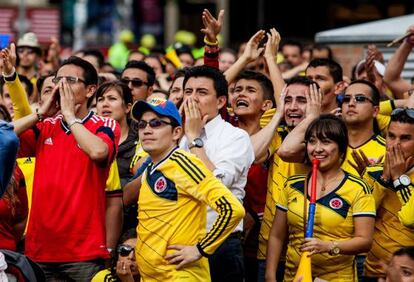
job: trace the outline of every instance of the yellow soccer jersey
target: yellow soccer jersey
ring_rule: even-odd
[[[269,170],[268,187],[266,198],[266,203],[260,230],[257,258],[264,261],[266,258],[267,244],[276,209],[276,205],[284,184],[288,177],[298,174],[304,174],[308,172],[309,168],[307,165],[299,163],[291,163],[285,162],[275,153],[282,143],[282,139],[289,133],[286,127],[278,127],[278,132],[273,139],[269,151],[269,155],[273,156],[273,160]]]
[[[142,158],[146,158],[148,155],[149,154],[145,152],[142,147],[141,142],[138,142],[136,146],[135,153],[131,161],[130,168],[131,172],[132,170],[138,161]]]
[[[375,204],[374,199],[368,186],[363,180],[345,172],[345,178],[336,189],[323,197],[317,200],[314,222],[314,237],[326,241],[343,241],[352,239],[354,235],[354,217],[360,216],[369,217],[375,217]],[[304,204],[304,193],[305,175],[298,175],[289,178],[286,183],[277,205],[278,211],[287,212],[288,232],[289,239],[285,269],[285,277],[284,281],[292,281],[295,275],[301,256],[300,248],[304,239],[304,224],[303,220]],[[318,254],[312,256],[312,272],[313,276],[328,281],[357,281],[354,260],[354,256],[348,255],[344,255],[332,256],[326,253]],[[309,200],[307,204],[309,207]]]
[[[106,189],[105,187],[106,196],[108,197],[122,196],[122,191],[121,184],[118,167],[116,160],[116,159],[112,162],[110,169],[108,177],[106,183]]]
[[[212,254],[216,249],[235,228],[244,215],[244,210],[242,205],[235,197],[212,173],[196,156],[175,148],[167,157],[156,165],[151,163],[143,173],[142,184],[138,201],[138,225],[137,229],[138,237],[136,252],[137,263],[141,276],[141,281],[210,281],[209,267],[207,258],[203,257],[199,260],[189,264],[181,270],[176,270],[176,265],[170,264],[164,259],[166,255],[176,252],[175,250],[166,250],[169,245],[195,245],[204,256]],[[218,212],[218,216],[211,230],[206,235],[206,215],[207,205],[211,207]]]
[[[351,163],[356,164],[352,155],[352,151],[355,150],[359,151],[359,150],[363,151],[372,164],[375,164],[378,159],[383,155],[383,161],[385,156],[386,150],[385,143],[385,139],[379,135],[373,135],[368,141],[360,146],[355,148],[348,146],[347,150],[346,157],[342,165],[342,169],[353,175],[359,176],[358,172],[348,163],[348,161],[353,162]]]
[[[376,277],[385,276],[380,263],[381,260],[388,263],[395,251],[402,247],[414,245],[414,229],[408,228],[402,225],[398,217],[398,213],[402,206],[398,198],[397,193],[392,190],[392,182],[390,187],[381,180],[383,169],[381,165],[373,166],[367,168],[363,178],[365,179],[372,190],[376,202],[377,210],[377,216],[375,224],[375,230],[373,238],[373,244],[371,249],[366,258],[365,265],[365,275],[369,277]],[[411,180],[413,181],[414,175],[410,175]]]

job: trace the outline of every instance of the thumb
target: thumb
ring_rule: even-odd
[[[413,156],[410,156],[410,158],[409,156],[405,162],[407,170],[410,166],[412,162],[413,158]]]
[[[11,43],[10,46],[10,51],[12,55],[15,55],[16,53],[16,48],[15,43]]]
[[[224,16],[224,12],[226,12],[222,9],[223,10],[220,10],[218,17],[218,21],[219,23],[223,23]]]

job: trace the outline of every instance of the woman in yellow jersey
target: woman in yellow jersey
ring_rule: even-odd
[[[288,240],[288,247],[286,260],[284,281],[292,281],[296,273],[302,251],[309,251],[312,257],[312,276],[328,281],[357,281],[354,259],[354,255],[370,250],[374,228],[375,212],[375,203],[367,184],[360,179],[345,172],[340,168],[346,153],[348,142],[346,126],[342,120],[332,115],[322,115],[310,124],[305,134],[306,152],[307,162],[315,158],[320,160],[316,191],[316,210],[314,220],[314,238],[304,239],[304,233],[306,218],[304,212],[309,204],[309,191],[307,187],[311,180],[305,175],[298,175],[289,177],[282,191],[268,242],[266,276],[266,281],[275,281],[276,268],[285,241]],[[308,196],[305,204],[304,195]]]

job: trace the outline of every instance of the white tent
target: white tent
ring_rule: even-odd
[[[315,42],[328,44],[339,43],[371,43],[388,42],[404,34],[409,26],[414,24],[414,14],[402,16],[360,24],[350,26],[341,28],[333,29],[316,33],[315,38]]]

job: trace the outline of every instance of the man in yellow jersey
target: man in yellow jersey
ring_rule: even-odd
[[[354,80],[346,89],[342,101],[342,116],[347,126],[348,132],[349,144],[345,160],[341,168],[346,171],[357,176],[362,175],[362,172],[357,165],[362,159],[366,160],[371,164],[375,164],[383,159],[385,152],[385,139],[378,134],[375,130],[374,123],[376,123],[375,119],[379,111],[379,105],[380,93],[374,84],[366,80]]]
[[[209,265],[206,257],[212,254],[233,230],[244,216],[244,210],[241,204],[237,199],[213,174],[202,161],[192,154],[178,149],[177,144],[183,132],[181,118],[175,105],[170,101],[162,101],[158,100],[140,101],[133,105],[132,114],[138,121],[139,136],[143,148],[150,156],[152,161],[143,173],[138,203],[138,239],[136,249],[136,258],[142,281],[210,281]],[[206,215],[207,205],[219,214],[211,230],[206,234]]]
[[[402,206],[399,197],[405,202],[409,200],[414,178],[413,168],[414,164],[414,109],[395,109],[391,115],[391,121],[386,139],[387,152],[384,165],[380,165],[368,167],[364,174],[364,178],[371,187],[376,201],[377,211],[377,216],[375,224],[375,229],[371,251],[367,255],[365,266],[364,281],[376,281],[380,277],[385,277],[386,273],[381,266],[381,261],[389,262],[394,252],[400,248],[414,245],[414,229],[402,225],[398,217],[400,211]]]
[[[268,183],[268,189],[266,197],[266,203],[259,235],[259,243],[257,257],[259,261],[258,272],[258,281],[264,281],[267,246],[269,235],[276,209],[276,205],[285,182],[288,177],[297,174],[304,174],[308,171],[308,167],[302,163],[287,162],[281,159],[275,152],[279,152],[279,148],[287,136],[290,131],[300,124],[306,129],[307,124],[301,122],[305,119],[312,121],[319,116],[321,105],[321,96],[310,95],[309,87],[313,82],[309,78],[298,76],[289,80],[285,89],[283,99],[283,106],[278,111],[283,111],[283,124],[279,126],[277,121],[278,117],[275,114],[271,122],[251,138],[254,148],[257,142],[263,142],[261,147],[262,151],[256,151],[256,161],[266,154],[269,158],[273,156],[273,161],[270,168]],[[283,279],[283,263],[281,263],[277,275],[278,281]]]

